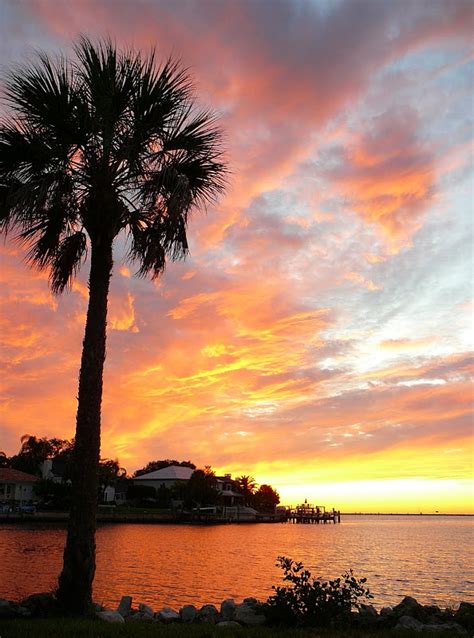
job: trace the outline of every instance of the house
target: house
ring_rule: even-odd
[[[61,459],[47,459],[41,464],[40,468],[41,474],[43,479],[50,480],[56,483],[62,483],[65,479],[67,464],[65,460]]]
[[[237,482],[231,478],[231,474],[226,474],[223,476],[216,476],[217,483],[216,486],[219,493],[220,500],[225,507],[237,506],[243,504],[243,494],[239,491]]]
[[[0,468],[0,501],[22,503],[30,501],[34,498],[34,484],[39,480],[36,476],[17,470],[9,468]]]
[[[147,473],[133,478],[132,480],[134,485],[153,487],[156,491],[162,486],[170,488],[177,484],[188,481],[195,470],[185,466],[172,465],[167,467]]]
[[[120,480],[114,485],[107,485],[102,493],[102,500],[103,504],[112,504],[121,505],[125,503],[127,499],[127,494],[128,482],[125,480]]]

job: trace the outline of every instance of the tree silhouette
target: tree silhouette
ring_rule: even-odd
[[[55,448],[60,440],[58,439],[52,439],[50,440],[45,437],[39,438],[33,435],[26,434],[21,437],[21,447],[19,453],[11,457],[10,462],[12,468],[34,475],[41,475],[41,464],[48,458],[53,456]]]
[[[272,486],[266,484],[262,484],[259,488],[254,494],[253,499],[254,504],[257,509],[263,512],[273,512],[280,501],[280,497],[278,493]]]
[[[83,613],[91,608],[95,560],[95,535],[100,444],[100,422],[108,292],[113,266],[112,244],[119,235],[128,240],[128,258],[138,263],[138,275],[157,277],[162,273],[167,258],[183,259],[188,251],[186,231],[190,211],[213,200],[223,191],[226,171],[222,158],[221,133],[213,113],[195,111],[191,79],[178,62],[170,60],[157,69],[154,52],[147,56],[131,51],[121,52],[109,41],[93,42],[85,37],[76,45],[74,60],[54,59],[40,53],[36,63],[13,70],[7,78],[6,93],[12,115],[0,127],[0,223],[2,231],[16,230],[18,238],[27,245],[29,259],[37,268],[49,270],[51,290],[58,294],[69,286],[89,252],[90,256],[89,299],[80,370],[74,453],[73,492],[63,568],[59,581],[58,599],[70,612]]]
[[[245,504],[249,505],[252,501],[252,497],[257,487],[257,483],[253,477],[246,475],[235,478],[240,490],[244,497]]]

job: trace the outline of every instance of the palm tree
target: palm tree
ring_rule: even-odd
[[[236,478],[239,488],[244,497],[244,500],[246,504],[250,503],[257,486],[257,483],[253,477],[247,475],[243,475]]]
[[[80,370],[74,454],[73,494],[63,566],[59,581],[58,600],[70,612],[85,613],[92,605],[92,585],[95,569],[95,520],[97,504],[102,383],[106,344],[106,321],[109,284],[113,267],[113,242],[120,234],[128,240],[128,258],[138,263],[138,276],[160,276],[168,259],[183,259],[188,251],[186,231],[190,211],[214,200],[224,190],[226,170],[222,157],[222,135],[212,112],[195,110],[191,78],[178,62],[170,60],[157,69],[154,53],[146,56],[134,51],[121,52],[109,41],[93,42],[85,37],[76,45],[74,60],[53,59],[42,53],[34,64],[16,69],[7,77],[6,92],[12,116],[0,126],[0,222],[2,231],[16,229],[17,237],[27,245],[31,263],[41,269],[49,269],[52,292],[60,293],[70,285],[86,256],[90,252],[89,298]]]

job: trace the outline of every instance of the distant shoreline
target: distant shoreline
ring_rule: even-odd
[[[286,523],[281,518],[274,516],[263,516],[255,520],[217,519],[209,519],[193,520],[185,518],[180,518],[167,514],[155,514],[151,512],[138,514],[132,513],[118,513],[110,514],[103,512],[99,512],[97,518],[97,524],[152,524],[205,526],[209,525],[256,524],[271,524]],[[0,516],[0,526],[5,524],[68,523],[68,512],[38,512],[32,515],[10,514]],[[343,523],[346,516],[364,517],[425,517],[435,518],[452,517],[474,517],[474,514],[417,513],[374,513],[352,512],[341,512],[341,518]]]
[[[430,517],[473,517],[474,513],[422,513],[424,512],[416,513],[389,513],[379,512],[375,513],[359,512],[341,512],[341,516],[400,516],[417,517],[421,516]]]

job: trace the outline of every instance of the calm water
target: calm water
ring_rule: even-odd
[[[280,581],[281,571],[274,566],[277,555],[286,555],[301,561],[318,577],[334,577],[351,567],[357,577],[366,576],[377,606],[397,603],[403,595],[413,595],[422,603],[434,603],[445,606],[465,600],[474,602],[473,548],[474,519],[466,517],[443,517],[345,516],[340,525],[249,524],[206,527],[164,525],[105,525],[98,528],[98,564],[95,585],[95,600],[114,606],[123,594],[133,595],[135,602],[145,602],[156,608],[166,604],[176,607],[186,604],[218,603],[229,596],[239,600],[252,595],[264,599],[271,591],[271,585]],[[28,526],[0,525],[0,597],[18,599],[31,593],[50,589],[54,586],[61,566],[65,529],[52,526]]]

